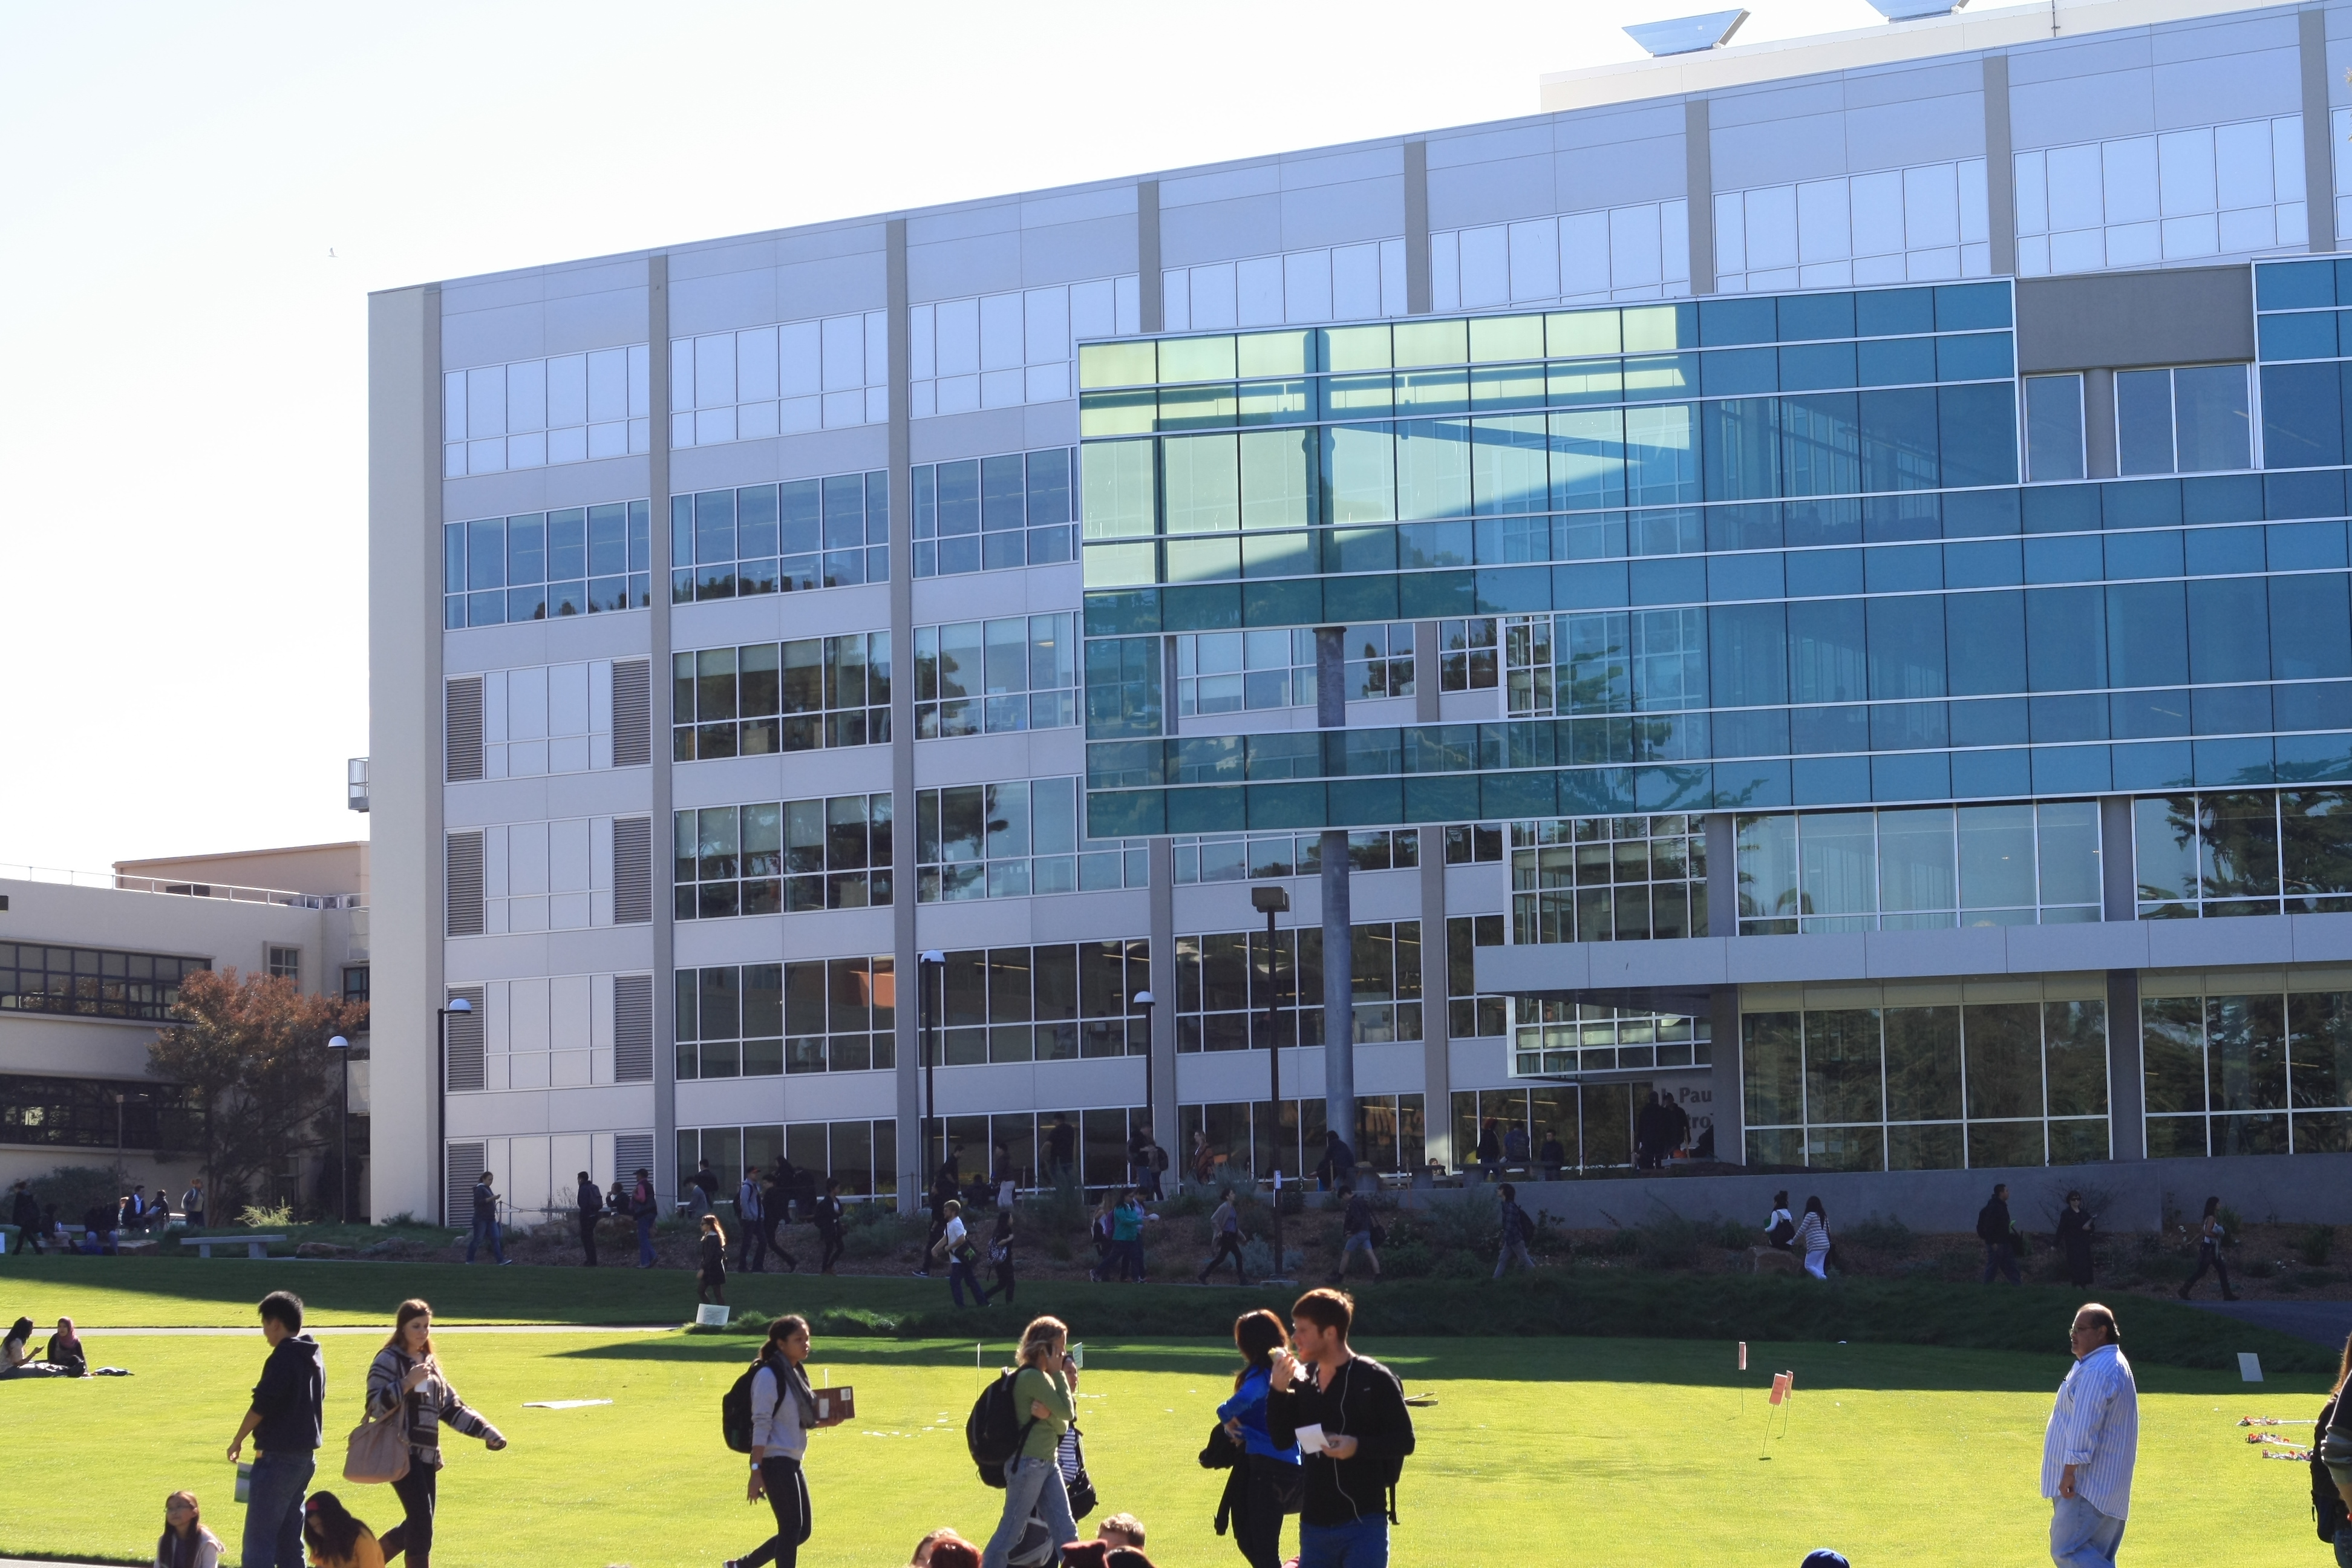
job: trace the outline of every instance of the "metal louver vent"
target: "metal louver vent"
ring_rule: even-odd
[[[654,1135],[649,1132],[615,1133],[614,1142],[615,1177],[625,1186],[634,1184],[635,1172],[642,1168],[652,1173],[654,1170]]]
[[[483,934],[485,928],[485,836],[481,829],[447,833],[446,843],[446,935],[452,937]]]
[[[484,777],[483,679],[478,675],[447,679],[445,687],[446,782],[478,781]]]
[[[614,921],[615,924],[647,923],[652,918],[651,818],[640,816],[614,818],[613,825],[614,868]]]
[[[648,765],[650,755],[649,660],[615,660],[613,668],[613,765],[616,767]]]
[[[450,1092],[477,1092],[485,1089],[485,987],[478,985],[448,988],[449,1000],[463,998],[470,1005],[470,1012],[448,1014],[446,1019],[446,1058],[445,1085]],[[467,1176],[469,1184],[478,1170]]]
[[[461,1212],[471,1214],[471,1187],[482,1173],[486,1152],[484,1142],[449,1142],[446,1146],[444,1201],[444,1224],[454,1224],[456,1215]]]
[[[653,1079],[653,1015],[652,977],[648,975],[621,975],[614,978],[614,1079],[620,1082],[645,1082]]]

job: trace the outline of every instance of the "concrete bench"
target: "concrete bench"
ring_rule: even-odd
[[[246,1256],[252,1259],[262,1259],[268,1257],[268,1244],[283,1243],[289,1239],[282,1235],[182,1237],[183,1247],[194,1247],[201,1258],[209,1258],[215,1247],[232,1249],[241,1247],[247,1249]]]

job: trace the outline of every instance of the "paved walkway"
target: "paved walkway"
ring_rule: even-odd
[[[2200,1300],[2189,1303],[2202,1310],[2254,1325],[2277,1331],[2336,1350],[2341,1350],[2352,1332],[2352,1301],[2247,1301],[2229,1302]]]

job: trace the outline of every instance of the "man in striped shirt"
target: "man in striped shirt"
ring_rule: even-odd
[[[2102,1304],[2087,1303],[2075,1314],[2070,1341],[2076,1362],[2061,1386],[2046,1432],[2041,1493],[2053,1501],[2050,1550],[2056,1568],[2113,1568],[2125,1529],[2137,1438],[2137,1389],[2129,1365],[2122,1354],[2115,1315]]]

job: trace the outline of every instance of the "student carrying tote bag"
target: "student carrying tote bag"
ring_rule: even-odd
[[[410,1469],[411,1451],[408,1436],[408,1405],[405,1399],[380,1416],[363,1419],[348,1436],[344,1478],[356,1484],[389,1484],[403,1479]]]

